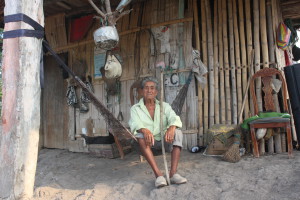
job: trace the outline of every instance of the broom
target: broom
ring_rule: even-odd
[[[241,130],[240,125],[237,125],[236,129],[234,132],[234,142],[224,154],[223,157],[224,160],[229,162],[233,162],[233,163],[237,162],[241,159],[239,145],[240,147],[241,135]],[[241,124],[242,120],[242,115],[245,105],[245,100],[246,100],[250,84],[250,82],[251,78],[249,78],[244,96],[243,102],[241,110],[239,114],[239,124]],[[252,76],[253,63],[254,57],[254,50],[252,50],[251,58],[250,71],[250,75]]]

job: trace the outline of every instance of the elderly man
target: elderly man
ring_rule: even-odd
[[[155,186],[160,187],[166,186],[167,182],[162,173],[159,169],[153,155],[151,148],[152,147],[156,148],[161,147],[160,120],[160,105],[156,97],[158,93],[158,80],[152,77],[147,77],[142,82],[143,98],[131,108],[131,118],[129,122],[131,130],[137,139],[142,153],[151,167],[156,177]],[[163,117],[163,130],[165,134],[164,139],[166,146],[166,150],[171,152],[171,169],[169,174],[171,183],[178,184],[186,183],[187,179],[176,173],[182,147],[182,133],[178,128],[182,128],[182,123],[179,117],[175,113],[169,104],[164,102],[163,105],[164,110]]]

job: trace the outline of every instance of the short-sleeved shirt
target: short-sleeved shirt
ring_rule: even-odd
[[[129,125],[132,132],[135,136],[137,134],[137,130],[144,128],[146,128],[152,132],[154,136],[155,140],[161,141],[160,126],[160,104],[158,100],[155,100],[155,104],[154,121],[151,117],[144,103],[144,99],[142,97],[141,99],[138,103],[131,107],[131,114],[129,122]],[[179,116],[177,115],[176,114],[169,104],[165,102],[163,102],[164,117],[163,118],[163,128],[164,134],[168,128],[173,125],[179,128],[183,127],[182,126],[182,123]]]

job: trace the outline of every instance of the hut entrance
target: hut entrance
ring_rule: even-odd
[[[42,120],[41,124],[42,136],[40,139],[43,147],[50,148],[66,149],[68,140],[68,129],[69,113],[65,95],[66,95],[67,82],[63,80],[63,75],[62,70],[52,56],[46,56],[44,62],[44,88],[42,91],[42,110],[41,114]],[[67,55],[65,54],[60,56],[63,60],[67,60]]]

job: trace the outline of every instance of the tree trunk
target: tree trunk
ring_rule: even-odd
[[[17,199],[32,198],[37,160],[39,134],[40,120],[40,70],[41,40],[31,37],[19,37],[21,38],[4,39],[3,48],[3,99],[2,122],[2,133],[0,143],[0,199]],[[4,16],[19,13],[24,13],[39,23],[44,24],[43,5],[43,0],[37,0],[36,1],[26,0],[20,1],[16,0],[5,0]],[[22,28],[32,29],[30,26],[20,22],[12,22],[5,24],[4,31],[14,30]]]

